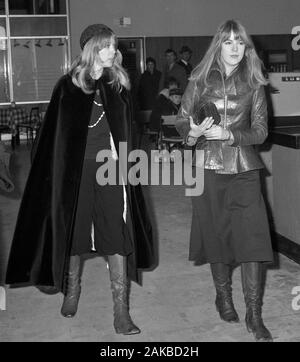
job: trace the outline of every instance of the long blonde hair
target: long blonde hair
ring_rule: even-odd
[[[196,81],[197,87],[203,90],[207,87],[209,87],[209,72],[214,66],[218,66],[221,71],[225,71],[223,63],[221,59],[221,47],[223,42],[230,38],[232,31],[236,39],[241,39],[245,45],[245,51],[244,56],[239,65],[243,64],[244,65],[242,70],[249,86],[254,89],[262,85],[268,84],[262,72],[262,63],[256,52],[252,41],[250,37],[247,33],[243,25],[238,20],[228,20],[220,25],[205,55],[200,63],[196,66],[191,75],[190,79]]]
[[[98,34],[92,37],[85,45],[80,55],[76,58],[71,67],[70,72],[74,84],[82,89],[83,93],[89,94],[94,92],[95,80],[92,79],[90,75],[92,71],[95,60],[98,55],[99,51],[108,45],[114,40],[117,48],[117,37],[109,28],[102,31],[101,35]],[[121,91],[123,87],[130,90],[130,83],[128,75],[122,64],[122,55],[119,50],[117,50],[112,67],[108,68],[104,68],[103,73],[109,73],[110,83],[113,87],[119,91]]]

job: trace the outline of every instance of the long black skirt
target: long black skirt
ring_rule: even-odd
[[[123,185],[109,185],[101,186],[97,183],[96,176],[97,170],[101,165],[92,159],[85,159],[83,169],[80,187],[73,234],[72,243],[71,255],[79,255],[95,251],[100,255],[110,255],[119,254],[125,256],[129,255],[133,250],[129,232],[123,217],[124,208]],[[94,226],[94,239],[93,241],[91,235],[92,223]]]
[[[203,195],[192,197],[193,213],[190,240],[190,250],[189,259],[194,261],[198,264],[213,263],[238,264],[236,263],[256,261],[269,262],[273,261],[273,255],[267,215],[264,201],[261,192],[261,188],[259,170],[253,170],[246,172],[232,175],[218,174],[210,170],[205,170],[204,175],[204,190]]]

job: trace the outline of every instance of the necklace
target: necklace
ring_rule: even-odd
[[[103,117],[105,113],[105,112],[104,110],[98,119],[94,124],[90,125],[88,125],[89,128],[93,128],[100,122]],[[102,103],[98,103],[95,99],[93,102],[97,107],[100,107],[104,105]],[[98,88],[96,91],[97,96],[101,95],[100,94],[100,92]]]
[[[101,120],[103,117],[105,113],[105,112],[104,110],[98,119],[94,124],[90,125],[88,125],[88,128],[92,128],[96,126]]]
[[[99,106],[103,106],[103,104],[101,103],[97,103],[95,100],[93,101],[95,105]]]

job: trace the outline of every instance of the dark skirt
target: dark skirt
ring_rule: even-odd
[[[84,162],[75,221],[72,243],[71,255],[79,255],[91,252],[94,248],[99,255],[109,255],[118,254],[126,256],[132,253],[133,249],[128,229],[123,219],[124,204],[123,195],[123,185],[109,185],[101,186],[97,183],[96,176],[97,170],[101,165],[92,159],[85,159]],[[92,242],[91,233],[92,222],[94,225],[94,243]]]
[[[273,261],[273,256],[268,221],[265,205],[261,192],[259,169],[237,174],[216,174],[215,171],[205,170],[204,175],[204,193],[200,196],[192,197],[193,213],[190,241],[190,250],[189,259],[194,261],[198,264],[213,263],[219,262],[229,264],[235,264],[243,262],[259,261],[268,262]]]

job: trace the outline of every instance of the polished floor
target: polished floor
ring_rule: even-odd
[[[184,186],[150,186],[145,193],[151,210],[158,250],[158,265],[151,271],[143,272],[143,287],[132,283],[131,294],[131,314],[134,321],[141,329],[143,333],[132,336],[115,335],[112,324],[112,302],[108,272],[105,261],[98,257],[86,257],[82,279],[82,292],[77,315],[71,319],[64,318],[59,314],[63,295],[45,295],[34,287],[6,289],[6,310],[0,310],[0,341],[84,341],[105,342],[126,341],[195,342],[213,341],[228,342],[253,342],[253,336],[246,331],[244,320],[245,307],[242,294],[239,267],[234,271],[233,278],[234,301],[241,320],[239,324],[228,324],[220,320],[214,305],[215,294],[208,265],[195,267],[188,259],[188,243],[191,218],[191,200],[184,195]],[[275,342],[300,342],[300,303],[291,292],[295,287],[300,286],[300,266],[281,255],[275,254],[276,262],[268,269],[265,287],[263,313],[265,323],[272,333]],[[29,168],[29,147],[23,143],[12,155],[11,168],[17,189],[11,194],[0,193],[0,237],[1,244],[0,267],[2,286],[12,236],[22,193]]]

